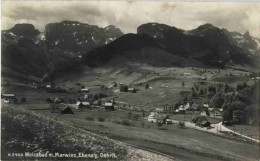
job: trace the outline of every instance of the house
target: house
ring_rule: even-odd
[[[155,111],[158,112],[164,112],[164,108],[156,108]]]
[[[203,104],[203,107],[208,108],[209,108],[209,104]]]
[[[83,105],[80,101],[77,101],[76,106],[77,109],[81,108]]]
[[[90,102],[82,102],[83,108],[90,108]]]
[[[2,94],[2,99],[15,99],[15,95],[13,94]]]
[[[46,89],[48,89],[52,88],[50,84],[47,84],[46,87]]]
[[[2,98],[4,103],[12,103],[10,102],[14,103],[16,100],[16,98],[14,94],[2,94]]]
[[[155,114],[159,114],[156,112],[151,112],[147,119],[148,121],[154,123],[152,122],[156,122],[156,119],[154,117]]]
[[[199,116],[195,118],[191,121],[197,125],[195,126],[208,127],[210,126],[210,122],[208,120],[206,116]]]
[[[207,109],[201,109],[200,115],[203,116],[210,116],[209,110]]]
[[[84,95],[84,99],[88,99],[89,97],[89,95]]]
[[[188,75],[188,76],[192,74],[190,73],[184,73],[184,75]]]
[[[106,102],[104,106],[105,108],[105,110],[114,110],[114,106],[113,103],[107,102]]]
[[[185,110],[188,110],[190,108],[190,104],[188,103],[187,102],[184,106]]]
[[[87,88],[82,88],[80,91],[83,93],[88,93],[89,91],[89,89]]]
[[[180,105],[178,109],[179,113],[184,113],[182,114],[186,113],[186,109],[185,109],[184,105]]]
[[[204,76],[203,76],[199,79],[203,80],[207,80],[208,79]]]
[[[61,111],[61,114],[74,114],[72,110],[70,110],[72,109],[68,107],[64,109]]]
[[[148,117],[148,121],[153,123],[158,122],[165,124],[167,119],[170,117],[168,115],[164,115],[156,113],[152,114],[154,115],[149,115]]]
[[[136,93],[136,89],[134,88],[128,88],[128,92],[135,93]]]
[[[172,120],[170,119],[166,119],[166,124],[173,124]]]

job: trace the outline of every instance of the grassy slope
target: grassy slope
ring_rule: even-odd
[[[39,148],[37,149],[42,149],[45,154],[46,150],[51,153],[56,153],[56,152],[68,154],[69,153],[73,154],[77,154],[80,152],[87,154],[115,153],[116,157],[111,159],[116,160],[134,160],[137,158],[148,159],[148,161],[152,157],[158,160],[171,160],[162,156],[138,149],[132,148],[126,145],[97,135],[75,127],[70,124],[69,122],[58,119],[54,119],[45,115],[24,110],[21,106],[18,108],[15,106],[9,106],[11,105],[2,107],[2,131],[1,152],[2,150],[1,158],[2,160],[19,159],[25,159],[22,157],[16,158],[8,157],[6,153],[14,152],[18,153],[29,152],[33,152],[35,149],[31,147],[34,144],[38,144]],[[108,160],[100,157],[94,160]],[[49,160],[53,160],[53,158],[48,158]]]

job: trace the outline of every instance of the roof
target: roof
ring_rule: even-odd
[[[90,105],[90,103],[88,102],[82,102],[82,104],[86,106],[86,105]]]
[[[196,117],[194,122],[197,123],[202,123],[204,121],[208,122],[208,121],[207,117],[203,116],[198,116],[197,119]]]
[[[12,94],[1,94],[5,97],[14,97],[16,95]]]
[[[89,91],[89,89],[87,88],[82,88],[81,91]]]
[[[108,102],[104,104],[106,105],[104,106],[113,106],[113,103]]]
[[[46,88],[51,88],[51,85],[46,85]]]
[[[128,92],[129,91],[135,90],[135,88],[128,88]]]
[[[156,114],[152,117],[155,119],[166,119],[167,117],[167,115]]]
[[[207,121],[202,121],[201,124],[204,125],[209,122]]]
[[[209,107],[209,104],[203,104],[204,107]]]

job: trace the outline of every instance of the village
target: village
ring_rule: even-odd
[[[226,135],[225,133],[229,133],[228,135],[233,135],[235,131],[230,130],[232,126],[227,130],[223,125],[232,125],[232,120],[223,120],[223,108],[214,108],[201,99],[181,101],[186,97],[185,93],[189,93],[191,87],[198,82],[203,84],[216,75],[223,74],[225,71],[213,70],[209,72],[193,68],[185,69],[183,73],[179,72],[178,68],[161,70],[161,74],[153,74],[159,72],[153,72],[149,75],[145,76],[145,78],[138,81],[128,82],[118,81],[112,81],[105,85],[97,82],[104,82],[99,75],[94,75],[90,78],[88,78],[89,82],[82,82],[70,80],[66,80],[67,84],[57,81],[57,83],[51,82],[47,83],[25,82],[19,84],[34,91],[31,96],[26,96],[19,92],[18,97],[14,94],[2,93],[2,100],[3,104],[17,104],[25,107],[28,106],[33,109],[44,108],[42,112],[53,115],[66,114],[71,114],[70,118],[77,118],[79,114],[86,120],[98,120],[104,122],[109,121],[113,123],[129,126],[137,126],[149,128],[155,126],[157,130],[163,129],[175,125],[179,128],[191,128],[202,131],[213,133],[219,135]],[[181,95],[175,93],[176,97],[169,93],[161,94],[161,91],[157,97],[163,97],[162,101],[157,103],[143,105],[141,100],[137,101],[137,98],[130,102],[130,98],[145,96],[141,93],[150,93],[167,89],[170,85],[172,81],[179,82],[178,89]],[[259,134],[257,133],[245,136],[252,140],[257,139]],[[260,79],[256,77],[254,78],[249,78],[251,82]],[[169,78],[169,73],[173,73],[174,79]],[[13,83],[7,82],[6,86],[12,86]],[[174,80],[177,77],[187,81]],[[163,83],[152,82],[157,79]],[[241,76],[247,75],[244,73],[237,74]],[[232,71],[226,71],[229,75]],[[38,107],[32,106],[38,103]],[[190,80],[194,81],[193,85]]]

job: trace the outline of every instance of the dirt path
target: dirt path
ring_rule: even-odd
[[[239,133],[229,129],[222,124],[222,122],[221,122],[217,124],[211,124],[212,129],[203,128],[195,125],[195,123],[190,123],[192,122],[185,121],[185,126],[191,128],[206,132],[213,133],[219,135],[224,135],[223,132],[233,133],[234,134],[242,137],[255,142],[258,143],[260,143],[260,141],[251,137],[249,137],[245,135],[243,135]],[[180,121],[174,120],[172,120],[173,123],[177,123]]]

